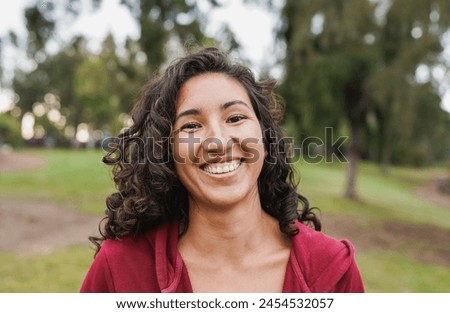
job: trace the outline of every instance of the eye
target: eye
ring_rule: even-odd
[[[188,132],[192,132],[201,127],[200,124],[193,122],[189,122],[180,127],[181,132],[182,131],[184,130]]]
[[[227,122],[230,123],[236,123],[240,121],[245,119],[246,117],[242,115],[234,115],[229,118],[228,118]]]

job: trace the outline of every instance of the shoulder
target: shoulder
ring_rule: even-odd
[[[122,238],[118,239],[108,239],[103,242],[99,252],[97,256],[103,255],[107,259],[112,262],[115,260],[133,259],[144,254],[142,254],[146,251],[148,252],[150,247],[154,246],[154,242],[151,240],[152,236],[151,237],[152,231],[143,235],[135,236],[128,235]]]
[[[297,223],[300,232],[292,238],[293,251],[299,263],[304,269],[315,270],[319,271],[333,263],[336,258],[342,259],[353,258],[353,247],[350,242],[344,240],[340,241],[323,233],[315,230],[301,223]]]
[[[157,261],[156,252],[156,241],[161,228],[156,230],[151,230],[139,236],[125,236],[120,239],[109,239],[104,241],[89,270],[86,276],[81,289],[82,292],[159,292],[156,276],[156,265]]]
[[[321,232],[315,230],[301,223],[297,222],[296,224],[299,230],[299,232],[292,240],[297,249],[302,249],[309,254],[313,255],[318,254],[324,257],[333,255],[344,249],[350,248],[351,244],[347,241],[340,241]]]
[[[173,247],[176,248],[176,244],[178,237],[178,226],[175,224],[164,224],[154,229],[148,230],[144,234],[136,236],[128,235],[118,239],[109,239],[103,242],[99,254],[104,254],[109,259],[122,259],[120,260],[129,259],[136,260],[136,258],[143,257],[154,256],[160,253],[160,250],[167,250]]]
[[[298,271],[312,291],[319,292],[329,292],[336,291],[351,276],[356,280],[360,279],[359,273],[354,258],[354,249],[352,244],[346,240],[338,240],[332,237],[326,235],[300,223],[296,223],[299,229],[299,233],[292,238],[292,254],[293,260]]]

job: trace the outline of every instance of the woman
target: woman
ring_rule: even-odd
[[[353,255],[353,248],[349,242],[335,240],[320,233],[320,221],[310,209],[307,199],[297,193],[292,167],[288,160],[282,130],[277,124],[281,117],[281,108],[273,91],[274,81],[257,82],[247,67],[232,63],[216,48],[207,48],[175,61],[161,76],[148,83],[132,112],[133,125],[120,135],[118,144],[105,156],[104,161],[113,166],[114,178],[118,191],[107,198],[107,214],[100,238],[90,238],[98,247],[97,254],[81,288],[81,292],[363,292],[363,285]]]

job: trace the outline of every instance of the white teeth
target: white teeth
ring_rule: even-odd
[[[217,163],[204,166],[203,169],[205,171],[212,174],[219,174],[231,172],[235,170],[239,167],[241,163],[240,160],[234,160],[231,162],[221,163]]]

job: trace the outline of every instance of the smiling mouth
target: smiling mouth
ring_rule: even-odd
[[[202,170],[210,174],[223,174],[231,172],[237,170],[242,163],[242,159],[237,159],[239,160],[234,160],[230,162],[207,164],[201,167]]]

